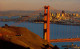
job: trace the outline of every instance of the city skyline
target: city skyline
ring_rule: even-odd
[[[55,9],[62,10],[76,11],[80,11],[80,0],[0,0],[0,11],[4,11],[13,10],[37,10],[41,8],[45,5],[48,5],[55,8]]]

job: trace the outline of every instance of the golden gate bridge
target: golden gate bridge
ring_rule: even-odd
[[[52,42],[75,42],[80,41],[80,38],[70,38],[58,39],[50,39],[50,9],[54,11],[59,12],[61,12],[57,10],[52,7],[50,8],[50,6],[44,6],[44,26],[43,35],[43,39],[48,41],[49,43]],[[34,12],[29,14],[31,18],[37,18],[33,15],[35,15],[43,11],[42,7],[41,9],[37,10]],[[20,22],[10,25],[13,26],[18,25],[24,21],[26,20],[21,20]],[[75,21],[80,23],[80,21],[72,17],[70,18],[73,19]],[[26,19],[28,18],[23,18]]]

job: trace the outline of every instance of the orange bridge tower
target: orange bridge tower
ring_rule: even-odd
[[[44,35],[43,36],[44,40],[48,40],[46,41],[50,42],[50,16],[49,11],[50,7],[48,6],[44,6]]]

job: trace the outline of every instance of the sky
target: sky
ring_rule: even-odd
[[[0,11],[4,11],[13,10],[37,10],[44,7],[46,5],[50,5],[48,6],[55,8],[53,9],[63,10],[76,11],[80,11],[80,0],[0,0]]]

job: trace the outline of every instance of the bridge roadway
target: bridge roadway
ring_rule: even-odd
[[[60,42],[79,42],[80,40],[80,38],[68,38],[64,39],[54,39],[50,40],[51,43]]]

